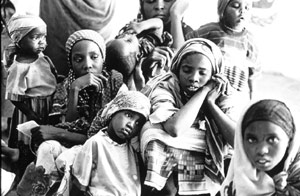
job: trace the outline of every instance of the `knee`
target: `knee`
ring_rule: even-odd
[[[47,154],[51,153],[52,154],[57,154],[54,152],[58,151],[60,144],[59,142],[52,140],[47,140],[49,141],[45,141],[39,145],[37,152],[37,154]]]

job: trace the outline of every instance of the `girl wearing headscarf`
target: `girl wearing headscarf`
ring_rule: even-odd
[[[48,116],[51,110],[53,94],[55,93],[57,83],[56,78],[56,70],[49,57],[45,56],[43,53],[47,45],[46,39],[47,27],[44,21],[37,16],[31,15],[14,15],[8,22],[7,29],[12,42],[5,50],[5,58],[4,63],[8,70],[8,74],[6,87],[5,98],[11,101],[15,106],[13,114],[8,143],[8,147],[17,148],[20,150],[17,169],[21,175],[27,166],[34,158],[33,154],[30,152],[28,143],[19,136],[16,128],[18,124],[26,122],[30,120],[34,120],[40,124],[48,124],[49,120]]]
[[[136,153],[130,144],[130,140],[137,135],[148,118],[150,111],[150,102],[148,98],[140,92],[136,91],[128,91],[124,92],[120,92],[112,102],[110,103],[98,114],[101,124],[106,125],[96,134],[88,139],[76,157],[72,169],[72,174],[75,178],[75,185],[82,191],[86,192],[90,195],[98,196],[99,195],[124,195],[137,196],[141,195],[140,173],[139,172]],[[74,195],[75,187],[72,190],[71,195]]]
[[[253,103],[245,110],[238,124],[235,134],[235,149],[228,173],[220,191],[222,196],[248,196],[252,195],[261,196],[275,195],[290,196],[300,195],[300,144],[299,142],[300,136],[296,126],[297,119],[292,114],[286,104],[278,100],[270,99],[264,99]]]
[[[220,185],[224,178],[223,164],[224,152],[224,146],[228,143],[232,145],[234,132],[234,123],[217,105],[218,101],[218,97],[225,96],[228,84],[221,74],[222,67],[222,54],[218,47],[212,42],[208,40],[199,38],[188,40],[179,50],[172,61],[171,72],[165,75],[157,77],[149,81],[142,92],[149,96],[151,101],[151,108],[152,112],[149,117],[149,121],[144,126],[141,133],[141,149],[142,157],[147,168],[147,172],[145,180],[146,190],[152,187],[153,195],[202,195],[213,195],[214,191],[219,190]]]
[[[87,138],[87,131],[90,127],[91,123],[99,110],[112,100],[115,96],[123,83],[121,74],[116,72],[108,72],[104,70],[103,65],[106,53],[104,41],[100,34],[92,30],[85,29],[74,32],[69,38],[66,43],[66,48],[68,63],[70,70],[68,77],[63,82],[59,84],[54,97],[53,112],[59,113],[66,116],[66,122],[59,123],[54,126],[40,126],[32,130],[32,138],[31,143],[37,148],[36,155],[37,156],[36,163],[37,166],[43,166],[46,174],[51,174],[52,184],[56,182],[59,177],[58,173],[60,168],[55,162],[59,155],[63,163],[62,173],[72,162],[74,158],[73,154],[77,152],[76,148],[85,142]],[[61,154],[72,146],[72,150],[69,153]],[[26,184],[22,187],[29,187]]]
[[[253,35],[249,30],[249,21],[251,17],[252,1],[250,0],[218,0],[217,11],[219,18],[219,22],[211,22],[201,26],[196,30],[191,32],[187,35],[187,39],[194,38],[205,38],[210,40],[220,47],[224,57],[224,73],[230,82],[231,86],[236,90],[236,96],[235,103],[241,105],[241,111],[248,103],[253,96],[254,88],[254,81],[261,71],[261,67],[259,57],[259,52]]]

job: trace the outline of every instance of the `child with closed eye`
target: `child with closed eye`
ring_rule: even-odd
[[[141,195],[141,190],[140,177],[136,153],[129,141],[133,138],[138,135],[143,125],[148,118],[150,111],[150,100],[144,95],[137,91],[125,91],[118,94],[103,110],[99,112],[96,119],[102,122],[92,122],[105,125],[99,132],[88,139],[76,157],[72,169],[72,174],[74,178],[74,185],[71,192],[72,196],[84,192],[90,195]]]
[[[161,19],[157,18],[153,18],[139,22],[133,21],[126,25],[120,32],[118,36],[107,44],[107,51],[106,64],[109,69],[115,69],[123,74],[124,83],[132,90],[140,90],[150,78],[163,72],[169,68],[166,66],[161,66],[165,64],[154,63],[148,67],[143,67],[141,66],[144,59],[146,57],[153,51],[156,46],[169,46],[173,43],[172,36],[168,33],[163,31],[163,23]]]

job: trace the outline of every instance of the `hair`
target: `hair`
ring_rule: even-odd
[[[137,62],[137,58],[136,57],[137,53],[131,53],[133,52],[128,53],[126,50],[128,46],[127,46],[123,44],[127,42],[122,42],[117,39],[115,39],[108,43],[107,48],[106,60],[105,63],[108,70],[110,70],[114,69],[120,72],[125,78],[131,75],[132,72]]]

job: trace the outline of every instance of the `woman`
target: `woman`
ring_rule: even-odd
[[[300,136],[296,126],[296,116],[293,116],[289,108],[282,101],[271,99],[263,99],[250,105],[242,116],[238,124],[235,136],[235,149],[233,158],[228,173],[221,190],[221,195],[231,196],[236,195],[255,195],[259,196],[266,195],[280,195],[293,196],[300,195],[300,163],[299,140]]]
[[[186,42],[174,57],[171,68],[171,72],[150,80],[142,92],[150,96],[152,113],[150,115],[149,120],[143,128],[141,135],[141,153],[147,167],[147,173],[145,181],[146,191],[149,187],[153,190],[152,195],[175,195],[178,193],[181,195],[197,195],[201,194],[206,195],[212,194],[219,189],[221,183],[224,177],[223,164],[223,152],[226,142],[233,146],[234,127],[235,123],[220,108],[217,104],[219,98],[226,92],[228,83],[220,74],[222,62],[222,55],[218,47],[210,41],[205,39],[193,39]],[[182,175],[187,172],[191,175]]]

